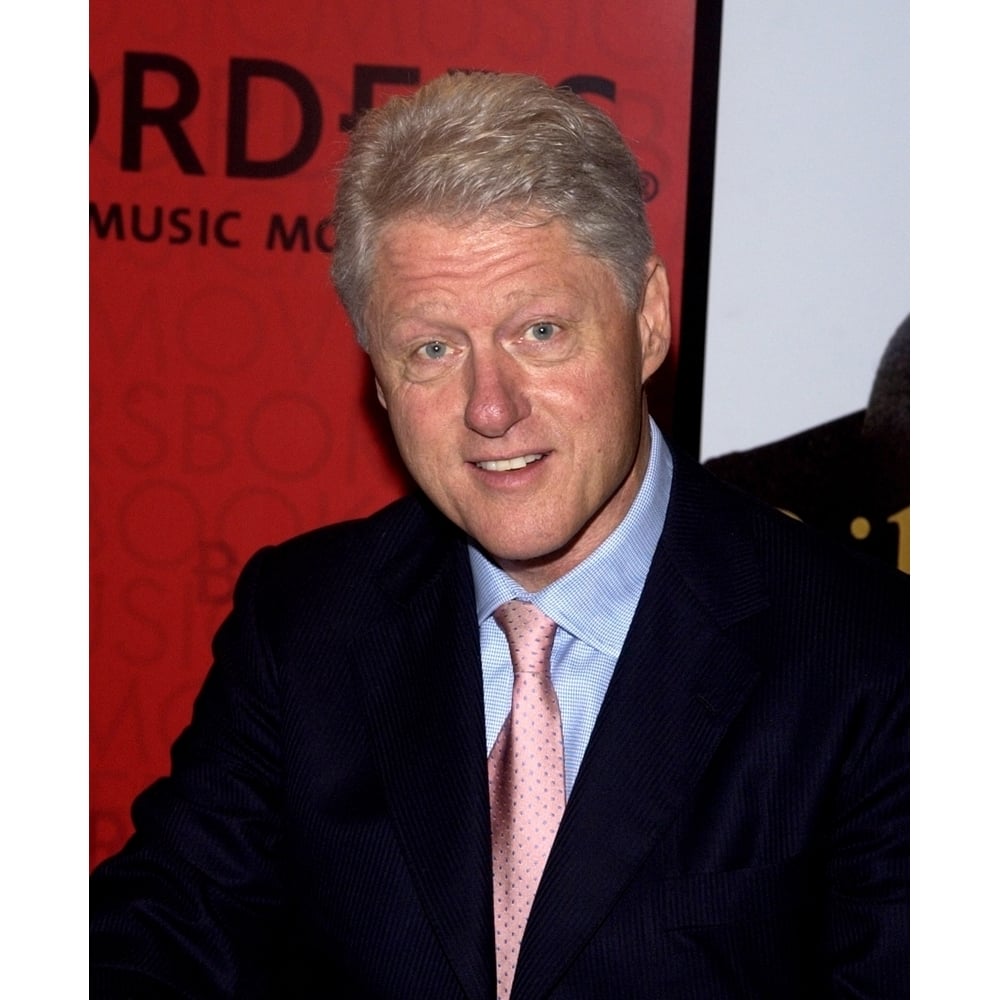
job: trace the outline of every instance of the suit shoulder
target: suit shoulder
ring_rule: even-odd
[[[857,684],[878,679],[879,686],[905,680],[909,661],[909,576],[823,531],[763,505],[754,512],[756,544],[771,606],[766,616],[772,640],[779,635],[778,646],[826,666],[832,682],[839,678],[853,678]]]
[[[780,511],[762,504],[755,509],[753,517],[761,560],[770,584],[792,595],[812,596],[816,600],[831,599],[835,594],[838,600],[877,608],[885,616],[907,617],[909,604],[909,576],[825,530],[802,522]]]
[[[732,530],[746,532],[752,539],[761,564],[772,577],[785,581],[796,590],[813,582],[822,585],[824,581],[841,580],[853,587],[885,589],[898,595],[908,596],[909,576],[826,530],[804,522],[764,501],[724,482],[702,468],[704,492],[699,500],[703,510],[719,514],[721,523],[730,522]]]
[[[341,522],[318,528],[258,551],[248,562],[237,585],[236,600],[251,591],[258,609],[274,621],[308,615],[328,614],[332,608],[342,614],[368,617],[392,595],[404,593],[409,580],[425,581],[432,578],[453,551],[460,534],[421,495],[403,497],[366,518]]]
[[[817,528],[808,525],[724,483],[689,462],[683,463],[677,492],[671,498],[667,524],[675,529],[669,550],[688,583],[720,624],[742,621],[744,626],[765,629],[759,637],[797,645],[803,653],[819,656],[823,649],[846,649],[900,659],[908,648],[909,612],[909,576]]]
[[[374,565],[382,560],[392,558],[396,550],[406,546],[409,537],[426,533],[433,519],[426,503],[419,496],[407,495],[366,517],[338,522],[313,529],[269,547],[269,561],[276,571],[299,572],[315,564],[328,566],[330,561],[359,564],[356,569]]]

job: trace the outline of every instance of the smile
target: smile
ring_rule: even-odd
[[[544,455],[540,454],[529,454],[508,459],[504,459],[492,461],[484,461],[475,463],[477,467],[489,472],[504,472],[522,469],[528,465],[542,459]]]

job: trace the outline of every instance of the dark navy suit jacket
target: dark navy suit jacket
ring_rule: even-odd
[[[521,950],[513,1000],[907,997],[907,577],[869,564],[793,520],[725,488],[694,463],[678,455],[665,530],[536,897]],[[233,611],[216,636],[213,664],[188,728],[174,745],[172,773],[141,795],[133,809],[137,832],[122,853],[101,865],[92,879],[92,996],[423,998],[481,1000],[495,995],[488,805],[482,683],[472,583],[464,539],[424,500],[410,497],[363,521],[320,530],[257,554],[240,577]]]

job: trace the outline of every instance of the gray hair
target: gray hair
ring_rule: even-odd
[[[379,109],[366,112],[354,130],[348,154],[342,164],[333,219],[335,237],[332,278],[363,348],[369,347],[365,321],[379,240],[387,223],[405,216],[424,216],[457,223],[490,215],[537,224],[557,217],[566,224],[580,249],[609,265],[630,308],[639,307],[653,242],[644,208],[639,168],[619,131],[607,115],[566,88],[553,88],[531,75],[479,73],[450,73],[432,80],[407,98],[394,97]]]

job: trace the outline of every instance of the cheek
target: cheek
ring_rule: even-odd
[[[421,398],[408,392],[389,398],[387,408],[390,424],[398,447],[407,464],[412,464],[411,460],[418,459],[424,463],[433,462],[434,454],[446,445],[447,421],[444,416],[444,408],[429,398]]]
[[[563,393],[560,406],[563,412],[572,417],[577,433],[597,444],[610,442],[631,428],[636,412],[641,410],[642,385],[637,368],[630,368],[620,365],[607,366],[595,365],[571,383],[572,390]]]

